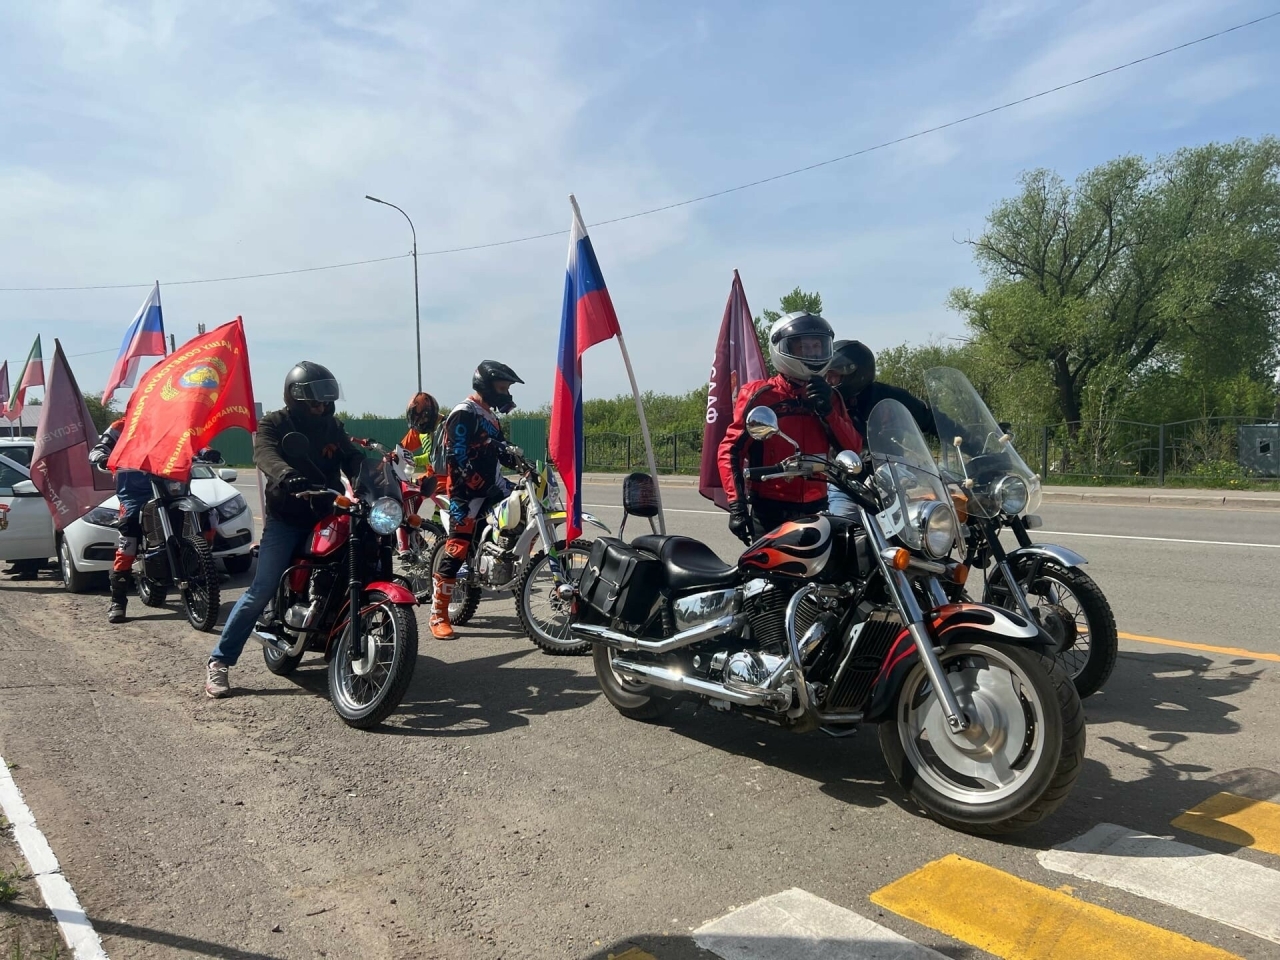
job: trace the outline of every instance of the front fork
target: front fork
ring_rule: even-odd
[[[524,480],[524,486],[529,499],[529,509],[533,516],[540,537],[545,545],[545,550],[552,573],[554,586],[559,586],[562,582],[561,567],[554,537],[543,506],[537,498],[535,486],[530,481]]]
[[[999,525],[994,521],[987,518],[978,521],[986,547],[989,551],[1004,582],[1018,609],[1019,613],[1033,625],[1039,623],[1027,597],[1023,585],[1019,583],[999,538]],[[1021,547],[1031,546],[1031,541],[1020,516],[1012,519],[1009,524]],[[1038,572],[1038,561],[1033,564],[1026,580],[1027,589],[1033,583]]]
[[[349,657],[352,661],[364,658],[364,638],[361,627],[363,618],[361,612],[362,587],[359,566],[359,544],[355,515],[350,519],[351,525],[348,541],[348,562],[349,578],[348,617],[352,634]]]

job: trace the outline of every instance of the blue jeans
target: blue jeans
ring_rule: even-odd
[[[852,499],[842,490],[833,484],[828,484],[829,513],[856,520],[859,516],[858,508]]]
[[[259,545],[256,569],[252,583],[235,604],[224,626],[218,643],[210,655],[211,660],[215,659],[229,666],[235,665],[259,617],[269,602],[276,594],[280,580],[311,532],[311,526],[297,526],[269,518],[265,522]]]

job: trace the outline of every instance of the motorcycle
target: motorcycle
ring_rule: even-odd
[[[444,527],[438,518],[447,514],[448,498],[437,492],[438,478],[430,477],[415,481],[413,473],[413,456],[399,443],[392,451],[373,441],[352,438],[357,444],[380,452],[399,485],[404,512],[404,519],[397,534],[397,557],[405,582],[421,603],[430,603],[432,588],[431,575],[433,554],[437,545],[445,539]]]
[[[1115,617],[1101,588],[1082,568],[1087,559],[1066,547],[1032,542],[1029,532],[1042,524],[1035,512],[1041,500],[1041,481],[1019,456],[1007,431],[1001,427],[964,374],[952,368],[933,368],[926,372],[926,383],[942,443],[940,462],[943,477],[959,492],[958,504],[965,513],[963,564],[984,570],[983,601],[1010,610],[1038,624],[1055,642],[1055,657],[1084,699],[1102,688],[1114,668],[1119,648]],[[999,537],[1005,527],[1012,532],[1018,546],[1006,552]]]
[[[569,606],[556,591],[564,583],[575,582],[585,568],[592,542],[580,537],[567,544],[554,528],[565,523],[566,515],[550,461],[541,464],[521,459],[518,479],[508,488],[495,487],[481,512],[469,554],[461,570],[449,610],[452,624],[463,625],[472,618],[485,591],[514,593],[517,616],[526,635],[543,651],[553,655],[582,654],[590,645],[569,635]],[[444,539],[436,545],[431,568],[435,573],[446,556]],[[584,511],[581,519],[609,534],[607,525]],[[447,509],[442,514],[447,532],[450,518]]]
[[[220,575],[216,568],[211,545],[216,533],[212,508],[190,493],[189,482],[151,476],[150,480],[153,495],[140,512],[141,538],[133,569],[138,596],[145,606],[157,608],[165,605],[170,589],[178,590],[188,620],[197,630],[212,631],[216,624],[220,607]]]
[[[629,545],[611,537],[596,540],[580,583],[559,588],[573,603],[572,638],[592,642],[595,671],[603,694],[624,717],[657,721],[683,698],[801,732],[819,729],[835,737],[851,734],[860,724],[877,723],[881,750],[893,776],[926,813],[957,830],[997,835],[1027,828],[1051,814],[1068,795],[1081,769],[1085,739],[1083,713],[1075,689],[1049,655],[1054,644],[1036,624],[996,606],[951,602],[942,583],[964,581],[968,568],[950,558],[959,526],[931,453],[908,411],[897,401],[885,400],[873,410],[868,425],[871,471],[852,450],[833,458],[797,453],[776,465],[747,468],[748,480],[823,476],[848,494],[857,506],[857,519],[822,513],[783,524],[755,542],[730,566],[701,542],[682,536],[639,536]],[[747,431],[756,441],[781,436],[774,411],[757,407],[747,414]]]
[[[284,677],[293,673],[307,651],[322,653],[327,664],[330,701],[344,723],[363,730],[377,726],[398,706],[410,684],[417,658],[418,636],[415,597],[409,588],[392,574],[391,542],[404,517],[399,484],[385,461],[366,460],[352,494],[318,485],[295,495],[304,498],[331,498],[333,511],[318,522],[292,564],[282,575],[275,597],[268,605],[253,632],[262,643],[265,663],[270,672]],[[294,462],[308,460],[309,444],[303,434],[288,433],[282,441],[283,450]]]

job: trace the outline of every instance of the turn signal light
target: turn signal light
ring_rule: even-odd
[[[957,564],[951,570],[951,579],[959,585],[963,586],[967,581],[970,570],[969,566],[962,564]]]
[[[968,522],[967,507],[968,497],[963,493],[958,490],[952,489],[951,494],[952,503],[959,523],[964,524]]]
[[[344,495],[338,495],[335,499],[335,506],[344,509],[352,507],[352,500],[348,497]]]
[[[899,548],[894,552],[890,561],[890,566],[894,569],[900,571],[904,571],[909,567],[911,556],[909,551],[904,548]]]
[[[417,514],[411,514],[407,519],[408,525],[413,528],[420,528],[423,519]]]

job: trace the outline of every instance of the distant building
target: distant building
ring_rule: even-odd
[[[42,407],[38,405],[34,406],[24,405],[18,420],[14,421],[0,417],[0,437],[19,436],[35,437],[37,431]]]

